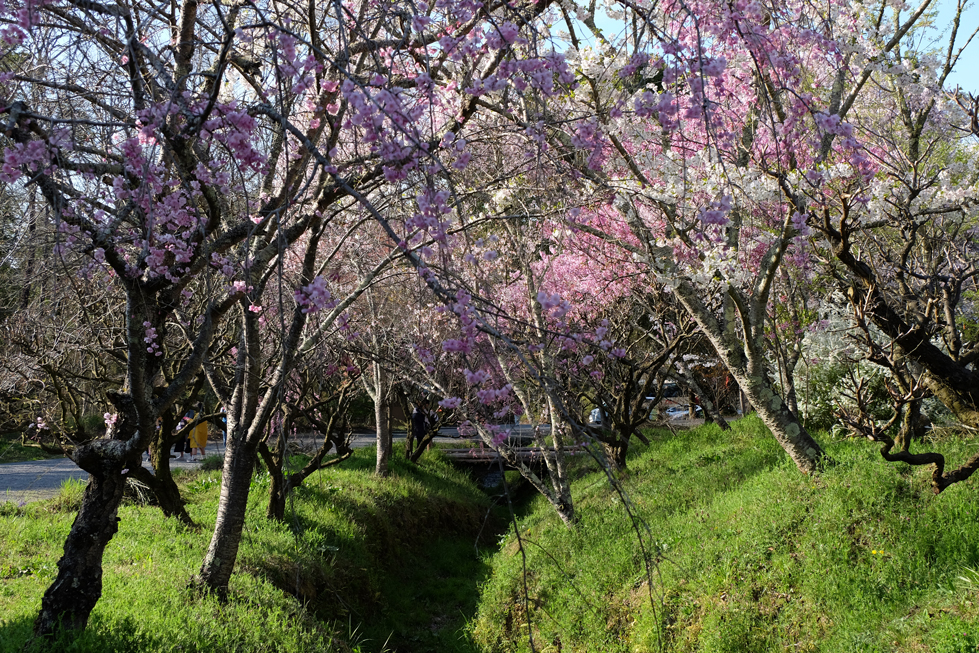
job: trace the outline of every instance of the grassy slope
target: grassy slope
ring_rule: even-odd
[[[463,475],[439,460],[424,461],[419,468],[395,460],[393,478],[379,480],[371,474],[373,450],[364,450],[343,466],[314,475],[287,508],[287,524],[270,523],[263,515],[267,477],[256,476],[230,602],[224,604],[194,595],[184,587],[202,559],[214,520],[219,489],[218,471],[179,477],[190,501],[189,512],[204,528],[196,532],[164,518],[157,508],[129,505],[122,509],[120,530],[106,551],[104,592],[85,634],[73,642],[50,645],[49,651],[236,651],[380,651],[385,643],[387,651],[474,651],[463,627],[476,607],[476,586],[489,570],[474,545],[488,508],[487,498]],[[17,510],[9,503],[0,510],[0,653],[23,651],[43,592],[52,580],[64,538],[74,517],[71,494],[79,495],[80,484],[55,500]],[[492,541],[495,529],[488,527],[483,536]]]
[[[0,433],[0,464],[5,463],[39,460],[59,457],[63,456],[56,454],[50,454],[37,447],[25,446],[21,445],[21,434],[14,432],[8,432],[4,433]]]
[[[599,473],[582,477],[573,488],[583,523],[576,533],[564,529],[542,501],[521,523],[527,559],[531,620],[536,651],[650,651],[661,650],[718,652],[783,651],[926,651],[960,653],[979,651],[979,516],[976,479],[952,487],[936,498],[930,491],[927,471],[883,462],[871,442],[827,443],[836,465],[813,479],[798,473],[757,420],[750,418],[737,422],[733,434],[723,434],[713,425],[673,435],[660,431],[648,449],[634,453],[624,485],[631,504],[649,528],[643,540],[654,562],[652,597],[635,531],[626,516],[621,502]],[[479,616],[471,628],[485,651],[528,651],[528,603],[522,596],[521,557],[512,536],[493,561],[494,576],[483,588]],[[961,458],[976,445],[947,442],[938,447]]]

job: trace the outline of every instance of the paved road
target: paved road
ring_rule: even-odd
[[[88,473],[83,471],[71,460],[67,458],[0,464],[0,503],[9,501],[18,504],[51,498],[57,495],[63,483],[69,479],[79,479],[87,481]],[[198,467],[199,462],[194,461],[171,459],[171,469],[186,469]],[[225,454],[223,445],[220,441],[216,443],[211,442],[207,449],[207,454]],[[143,465],[149,467],[149,459],[144,454]]]
[[[80,469],[68,458],[10,463],[0,465],[0,503],[9,501],[18,504],[49,498],[56,495],[62,483],[71,478],[87,478],[88,474]]]
[[[0,503],[8,501],[18,504],[51,498],[57,495],[62,484],[69,478],[87,480],[88,474],[79,468],[68,458],[0,464]],[[460,438],[457,429],[448,427],[442,429],[434,441],[440,444],[467,446],[467,440]],[[360,431],[354,434],[352,441],[353,448],[373,447],[376,442],[374,432]],[[171,469],[184,469],[195,468],[200,464],[194,461],[171,459]],[[223,442],[211,440],[206,453],[224,455]],[[531,428],[525,425],[514,426],[514,432],[518,437],[531,437]],[[404,431],[394,431],[393,436],[396,445],[404,442],[406,435]],[[299,438],[309,448],[320,442],[313,437]],[[144,455],[143,465],[149,467],[148,458]]]
[[[51,498],[57,495],[63,483],[70,478],[87,480],[88,474],[82,470],[71,460],[67,458],[0,464],[0,504],[8,501],[19,504]],[[351,444],[355,448],[374,446],[375,438],[373,433],[361,432],[355,434]],[[434,438],[437,443],[460,443],[456,429],[443,429],[443,435]],[[197,461],[171,459],[171,469],[186,469],[195,468],[200,465]],[[224,455],[224,444],[220,441],[210,441],[207,450],[208,455]],[[394,442],[404,441],[405,435],[403,431],[394,433]],[[304,442],[310,447],[314,443],[313,438],[307,438]],[[149,466],[148,458],[144,454],[143,461],[144,466]]]

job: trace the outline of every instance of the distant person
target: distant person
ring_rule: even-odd
[[[422,399],[415,407],[411,416],[411,425],[412,437],[415,441],[420,443],[422,439],[428,431],[430,424],[430,418],[428,412],[429,403],[426,399]]]
[[[174,448],[174,453],[180,454],[175,458],[178,460],[185,460],[185,453],[191,453],[191,449],[188,438],[186,433],[176,441]],[[191,409],[185,415],[178,425],[178,431],[182,430],[186,425],[193,421],[196,413],[195,410]]]
[[[222,440],[225,447],[227,444],[227,423],[226,410],[223,405],[220,410],[222,415],[221,419],[222,429]]]
[[[201,460],[205,457],[208,434],[208,421],[201,421],[190,433],[189,442],[192,453],[191,460]],[[203,407],[202,403],[198,403],[197,408],[198,416],[203,416]]]

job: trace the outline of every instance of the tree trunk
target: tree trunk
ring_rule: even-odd
[[[406,433],[405,451],[405,458],[413,462],[417,462],[417,458],[420,457],[422,448],[421,443],[419,443],[418,450],[415,450],[415,439],[410,422]]]
[[[795,415],[799,415],[797,393],[794,377],[794,370],[787,367],[784,372],[785,376],[785,401],[790,411]]]
[[[423,454],[430,446],[433,441],[437,431],[431,431],[427,433],[420,439],[416,443],[416,447],[412,453],[408,456],[408,460],[413,463],[417,463],[420,458]]]
[[[269,472],[270,480],[269,497],[266,512],[266,517],[271,520],[284,521],[286,499],[289,490],[283,469],[284,456],[278,456],[264,443],[260,443],[259,448],[259,453],[264,461]]]
[[[721,414],[717,406],[711,401],[697,381],[691,369],[681,362],[677,361],[675,366],[688,386],[695,394],[699,396],[704,414],[705,423],[715,422],[722,430],[729,430],[730,426]]]
[[[627,469],[627,457],[629,442],[628,438],[613,438],[606,440],[602,440],[602,445],[607,459],[613,470],[617,473],[621,473]]]
[[[548,393],[547,398],[548,407],[551,419],[551,437],[554,447],[553,454],[544,456],[546,462],[555,499],[552,503],[560,516],[567,526],[572,527],[576,525],[577,521],[566,468],[564,430],[565,423],[556,403]],[[538,436],[538,437],[539,442],[544,440]]]
[[[285,451],[285,441],[274,452],[264,443],[259,444],[259,452],[269,470],[271,481],[268,503],[266,513],[267,518],[279,521],[284,521],[286,501],[291,491],[301,486],[307,478],[316,471],[342,462],[352,455],[352,450],[349,445],[349,422],[346,426],[348,437],[341,436],[333,429],[340,414],[334,413],[327,422],[315,422],[326,434],[318,450],[300,471],[289,474],[284,470],[284,456],[278,452]],[[333,448],[337,456],[324,463],[325,456]],[[346,405],[341,396],[341,407]],[[291,427],[282,433],[291,431]]]
[[[173,479],[169,463],[171,445],[163,438],[157,438],[150,444],[150,460],[154,473],[142,467],[132,471],[131,476],[151,489],[155,496],[159,505],[165,516],[174,517],[189,526],[196,528],[196,524],[186,511],[185,502],[181,495],[178,487]]]
[[[807,474],[817,471],[826,460],[826,455],[822,448],[811,436],[794,413],[790,411],[769,382],[761,375],[746,377],[741,370],[731,371],[742,388],[746,397],[775,438],[801,471]]]
[[[131,470],[130,476],[147,487],[153,494],[160,508],[166,517],[174,517],[190,527],[196,527],[197,525],[186,511],[185,502],[180,493],[179,489],[169,473],[169,464],[166,468],[167,474],[166,481],[151,473],[148,469],[141,467]]]
[[[116,457],[100,456],[96,463],[94,455],[90,460],[101,467],[91,474],[83,496],[82,504],[64,545],[64,554],[58,563],[58,576],[42,597],[41,610],[34,624],[34,634],[42,636],[51,635],[60,630],[83,630],[102,592],[102,559],[105,548],[118,529],[118,510],[126,485],[126,462]],[[121,441],[103,441],[99,443],[122,445]],[[128,461],[129,465],[135,466],[136,461]]]
[[[739,310],[755,317],[752,326],[756,332],[738,335],[734,327],[736,323],[734,301],[726,301],[724,321],[718,321],[707,308],[692,285],[684,280],[679,283],[675,291],[685,308],[702,329],[728,370],[738,383],[743,394],[782,447],[803,473],[809,474],[818,470],[826,460],[826,454],[808,432],[794,413],[790,411],[774,389],[765,372],[763,319],[759,317],[763,304],[756,299],[754,312],[744,307]]]
[[[229,433],[228,444],[226,448],[219,506],[214,531],[195,584],[223,598],[227,595],[228,585],[236,560],[247,509],[247,503],[255,459],[255,446],[247,445],[243,438],[233,437]]]
[[[375,473],[380,476],[387,476],[389,472],[389,461],[393,446],[389,417],[390,409],[390,403],[388,393],[381,388],[375,401],[375,417],[377,425],[376,430],[377,447],[376,466]]]

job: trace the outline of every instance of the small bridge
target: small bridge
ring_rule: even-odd
[[[487,465],[497,463],[502,460],[505,466],[512,468],[512,464],[497,451],[484,445],[480,445],[469,448],[449,448],[440,450],[444,455],[454,462],[461,464],[478,465]],[[545,453],[554,453],[554,448],[528,447],[511,447],[507,449],[510,459],[529,464],[538,464],[543,462]],[[576,455],[583,452],[582,448],[576,446],[564,448],[564,453],[568,455]]]

